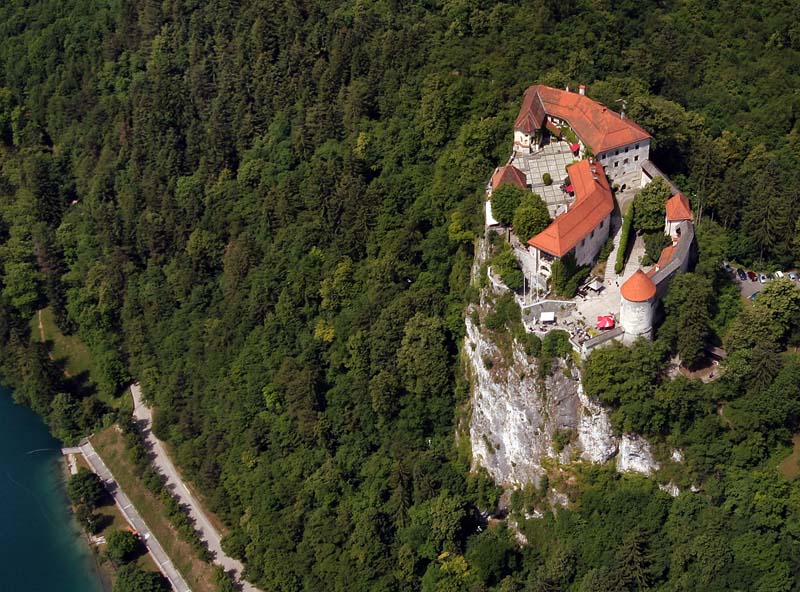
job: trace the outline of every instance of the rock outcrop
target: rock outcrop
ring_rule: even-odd
[[[649,475],[658,468],[646,440],[634,435],[614,436],[607,411],[584,393],[578,372],[561,362],[551,375],[544,379],[539,378],[537,360],[527,356],[518,342],[504,343],[503,352],[494,340],[495,335],[477,324],[475,315],[467,314],[464,350],[471,382],[471,411],[469,430],[474,464],[485,468],[497,484],[508,486],[519,486],[531,483],[537,484],[546,471],[546,466],[579,459],[603,464],[616,457],[616,468],[621,471],[637,471]],[[480,310],[485,314],[487,306],[484,302]]]

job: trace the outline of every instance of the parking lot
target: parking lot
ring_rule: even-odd
[[[736,272],[737,268],[733,267],[730,273],[734,281],[739,285],[742,296],[749,299],[755,294],[761,291],[767,283],[774,281],[774,278],[767,279],[766,283],[761,283],[760,278],[763,272],[755,272],[758,277],[756,281],[752,281],[749,277],[745,280],[741,280]],[[742,269],[746,272],[750,270],[743,268]],[[786,277],[788,280],[788,271]]]

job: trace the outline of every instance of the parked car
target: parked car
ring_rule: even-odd
[[[759,277],[760,283],[764,284],[766,283],[768,278],[767,275],[762,273]]]
[[[758,281],[758,277],[756,273],[748,270],[747,275],[751,282],[756,282]]]
[[[789,272],[788,275],[789,279],[793,281],[796,281],[797,279],[797,274],[794,272]]]
[[[729,273],[733,273],[734,270],[733,269],[730,264],[726,261],[723,261],[722,264],[723,268]]]
[[[770,273],[768,273],[766,274],[767,280],[773,280],[775,278],[774,274]]]
[[[784,277],[784,273],[782,271],[778,270],[779,271],[776,271],[774,275],[778,278],[782,278]]]
[[[749,278],[748,277],[744,270],[740,268],[738,268],[737,270],[736,268],[736,273],[741,281],[745,281]]]

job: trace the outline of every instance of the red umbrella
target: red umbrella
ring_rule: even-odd
[[[576,143],[575,144],[571,144],[570,149],[573,152],[578,152],[580,148],[580,145]]]
[[[614,328],[615,324],[615,318],[611,315],[602,315],[597,317],[597,329],[607,329]]]
[[[572,193],[574,192],[574,188],[572,184],[566,186],[565,191],[568,193]]]

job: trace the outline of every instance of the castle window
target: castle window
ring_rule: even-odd
[[[585,239],[584,237],[581,241],[581,247],[583,247],[585,243]]]
[[[639,156],[638,155],[634,157],[634,161],[638,161],[639,160]]]
[[[618,167],[619,163],[618,161],[614,163],[614,166],[615,168]]]
[[[601,229],[603,228],[604,224],[604,220],[601,220],[599,227]]]
[[[628,164],[629,160],[628,158],[625,158],[623,162],[624,166],[626,164]]]
[[[593,229],[590,234],[590,239],[593,238],[594,238],[595,231]]]
[[[638,149],[639,148],[639,144],[638,143],[635,145],[635,149]]]
[[[626,147],[624,151],[626,152],[624,153],[628,153],[629,149],[629,147]]]
[[[619,155],[619,150],[616,150],[615,153],[615,155]]]

